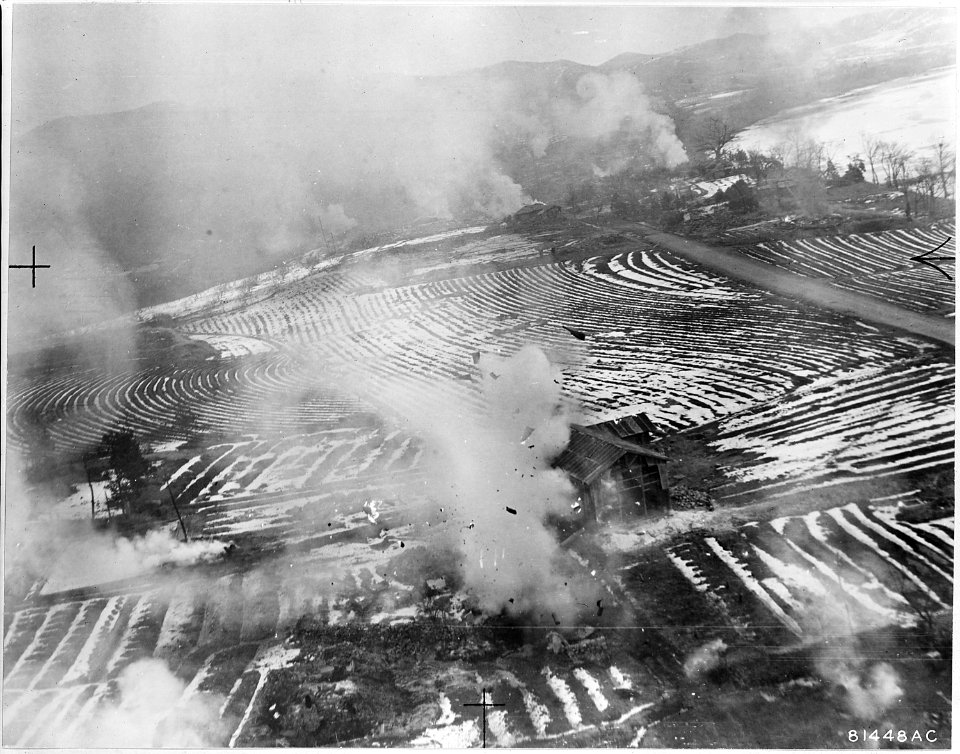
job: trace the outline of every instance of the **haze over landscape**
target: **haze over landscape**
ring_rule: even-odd
[[[950,747],[954,518],[956,9],[939,7],[422,6],[18,3],[3,18],[13,29],[8,263],[50,267],[6,269],[3,744],[20,747],[543,746],[822,748],[890,743]]]
[[[931,8],[893,44],[900,52],[894,59],[874,54],[906,11],[850,15],[850,10],[773,14],[767,9],[651,9],[652,19],[630,24],[641,8],[563,9],[474,8],[464,15],[444,7],[413,10],[306,8],[316,25],[296,24],[287,12],[245,6],[145,8],[72,5],[54,20],[44,6],[19,6],[12,125],[17,144],[12,156],[11,244],[17,250],[35,245],[58,263],[66,320],[91,320],[182,295],[259,270],[317,247],[321,224],[333,235],[372,236],[428,216],[489,223],[531,200],[562,201],[571,183],[626,164],[626,149],[657,166],[683,163],[704,118],[728,114],[738,128],[807,102],[947,64],[952,53],[951,25]],[[594,61],[599,54],[580,38],[613,55],[597,66],[569,61],[504,63],[470,70],[468,60],[487,60],[499,49],[540,57],[549,43]],[[679,28],[685,42],[719,34],[736,23],[753,30],[660,52]],[[953,122],[950,98],[939,96],[925,108],[924,116],[942,124]],[[632,52],[622,35],[632,27],[656,54]],[[430,39],[443,39],[438,48],[458,50],[458,59],[425,58]],[[17,331],[34,333],[37,315],[24,300]],[[349,28],[366,28],[370,41],[344,50]],[[98,281],[104,275],[114,281],[112,297],[104,301]],[[400,45],[396,28],[411,29],[412,43]],[[801,32],[818,24],[829,31],[827,38]],[[786,23],[799,23],[800,34],[783,35]],[[563,175],[543,175],[557,163]],[[47,56],[50,44],[65,54]],[[851,143],[843,153],[863,151]]]

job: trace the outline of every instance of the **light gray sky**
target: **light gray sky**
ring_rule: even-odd
[[[239,90],[268,92],[281,78],[288,84],[323,74],[345,80],[390,74],[442,74],[510,60],[543,61],[562,58],[595,65],[624,52],[660,53],[738,31],[762,31],[770,26],[788,29],[797,24],[850,15],[851,9],[618,6],[506,6],[426,5],[412,6],[249,4],[84,4],[18,4],[13,7],[13,132],[20,133],[55,117],[124,110],[158,101],[178,101],[188,104],[217,103]]]

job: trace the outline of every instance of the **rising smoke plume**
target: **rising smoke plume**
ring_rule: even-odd
[[[518,171],[545,156],[551,144],[569,137],[601,143],[610,138],[624,139],[651,164],[673,166],[686,159],[669,117],[655,112],[637,80],[627,73],[592,73],[547,85],[485,73],[418,79],[389,76],[362,79],[318,73],[300,88],[264,92],[239,90],[230,108],[159,103],[123,113],[56,120],[18,137],[12,166],[11,244],[21,255],[37,244],[40,260],[52,263],[43,288],[68,306],[46,307],[40,297],[14,288],[15,332],[25,341],[229,281],[322,246],[324,236],[394,229],[424,215],[462,222],[496,222],[534,197],[517,180]],[[506,143],[520,146],[508,155]]]
[[[9,594],[23,594],[37,579],[45,579],[44,592],[54,592],[132,578],[166,565],[182,566],[215,560],[223,554],[223,543],[211,540],[181,541],[171,528],[152,530],[141,536],[125,537],[114,532],[95,529],[89,520],[55,519],[56,496],[42,487],[28,485],[24,479],[18,454],[14,451],[6,460],[4,579]]]
[[[55,564],[45,587],[46,591],[61,591],[75,587],[109,582],[133,577],[163,566],[183,566],[215,561],[223,555],[224,545],[218,541],[204,540],[181,541],[168,529],[152,530],[141,536],[125,537],[96,532],[83,523],[72,522],[69,538],[60,538]]]
[[[854,639],[842,640],[831,650],[824,652],[817,662],[817,670],[824,679],[844,689],[844,701],[851,714],[864,721],[877,720],[886,712],[897,704],[904,694],[899,676],[893,667],[885,662],[871,662],[863,656]]]
[[[508,358],[483,353],[475,366],[481,374],[482,401],[479,407],[451,397],[439,384],[427,402],[402,385],[378,386],[379,400],[400,410],[406,426],[423,439],[427,448],[425,466],[430,506],[442,509],[433,536],[439,550],[457,552],[456,562],[449,564],[486,613],[506,612],[569,619],[578,612],[578,604],[593,605],[594,586],[563,577],[557,563],[562,554],[555,533],[546,525],[549,515],[569,512],[577,497],[565,473],[550,466],[568,442],[573,408],[561,398],[561,373],[540,349],[529,345]]]
[[[639,81],[626,71],[609,74],[590,73],[580,78],[576,86],[577,97],[559,101],[555,107],[555,118],[565,135],[602,139],[622,129],[642,139],[653,162],[658,165],[674,167],[688,160],[685,151],[675,132],[674,125],[669,117],[654,110]]]
[[[138,748],[206,748],[222,745],[223,731],[219,729],[219,706],[224,700],[216,694],[204,693],[185,695],[187,684],[175,676],[163,661],[145,657],[125,667],[116,678],[116,694],[98,707],[95,716],[78,723],[69,722],[60,729],[50,729],[40,736],[37,745],[42,747],[131,749]]]

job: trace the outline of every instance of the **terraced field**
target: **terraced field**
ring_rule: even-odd
[[[233,442],[207,445],[177,469],[165,484],[176,495],[200,503],[256,494],[311,490],[360,477],[399,474],[414,468],[422,451],[416,439],[396,431],[353,426],[270,440],[244,435]]]
[[[326,627],[406,623],[428,611],[456,612],[456,597],[438,580],[423,599],[422,587],[395,577],[391,558],[401,551],[395,534],[381,543],[355,545],[363,565],[342,548],[250,570],[181,575],[174,581],[161,575],[148,577],[134,589],[53,595],[38,604],[5,613],[4,650],[4,738],[15,746],[54,746],[95,741],[90,726],[121,703],[120,674],[133,663],[148,658],[159,658],[185,682],[169,716],[206,700],[202,707],[217,709],[217,746],[244,746],[261,741],[253,723],[265,717],[271,674],[297,668],[300,650],[296,641],[280,641],[303,615],[311,615],[316,625]],[[482,732],[463,703],[472,701],[481,688],[507,708],[487,719],[492,740],[502,745],[530,740],[548,741],[592,729],[613,729],[632,720],[656,703],[660,689],[643,665],[625,656],[618,666],[601,666],[587,658],[572,663],[562,655],[550,667],[523,660],[488,662],[467,675],[452,668],[433,703],[442,713],[423,722],[412,741],[413,745],[473,745]],[[356,692],[355,685],[329,683],[331,692]],[[295,568],[300,577],[292,580],[287,568]]]
[[[296,359],[280,353],[239,358],[227,358],[198,367],[187,368],[170,365],[145,372],[112,374],[93,369],[12,380],[8,416],[8,432],[15,443],[26,430],[24,423],[39,415],[48,422],[50,435],[59,450],[78,450],[96,443],[110,427],[128,426],[146,440],[161,441],[185,438],[188,422],[200,431],[239,432],[245,426],[269,431],[299,429],[334,423],[369,408],[355,398],[341,395],[327,386],[324,390],[312,389],[308,383],[295,393],[296,400],[282,402],[302,367]]]
[[[940,257],[956,257],[955,222],[939,222],[930,226],[873,233],[821,237],[791,241],[779,241],[739,247],[741,252],[753,258],[806,276],[831,279],[837,287],[870,295],[906,308],[925,313],[939,313],[952,316],[955,311],[954,278],[955,262],[937,262],[951,277],[946,276],[912,258],[931,251],[946,242],[934,255]]]
[[[892,624],[915,625],[922,610],[952,605],[954,524],[953,517],[913,524],[896,520],[897,505],[888,503],[850,504],[807,514],[745,524],[734,533],[684,535],[661,553],[645,555],[637,564],[625,563],[621,577],[628,583],[656,578],[663,593],[672,597],[650,607],[655,616],[685,635],[689,647],[720,637],[730,646],[745,646],[755,643],[787,644],[803,639],[849,635],[871,628]],[[699,615],[701,619],[691,623],[690,615]]]
[[[658,698],[653,689],[644,689],[641,684],[650,680],[642,667],[629,667],[627,672],[615,665],[604,667],[593,663],[565,668],[545,665],[538,669],[523,668],[522,679],[518,669],[514,672],[494,667],[478,667],[476,677],[463,678],[440,694],[441,715],[411,743],[416,746],[471,747],[481,745],[481,725],[477,715],[462,705],[478,701],[485,689],[487,702],[503,705],[487,713],[488,742],[501,747],[511,747],[529,741],[542,745],[560,741],[570,734],[599,729],[618,730],[642,721],[644,711],[654,706]]]
[[[727,481],[713,491],[716,496],[733,502],[761,496],[770,501],[856,480],[877,479],[952,468],[954,456],[954,414],[955,366],[944,361],[916,360],[885,366],[845,370],[813,381],[784,398],[720,420],[710,443]]]
[[[25,416],[43,415],[52,418],[51,434],[64,446],[78,447],[121,421],[146,436],[169,437],[178,412],[196,416],[207,427],[221,431],[256,420],[278,430],[295,432],[317,423],[334,423],[348,413],[370,406],[406,417],[438,392],[455,401],[477,402],[479,379],[473,359],[478,352],[509,354],[530,343],[543,347],[564,369],[566,391],[596,420],[642,411],[667,430],[703,423],[786,393],[806,380],[855,364],[877,364],[914,356],[924,346],[839,317],[787,305],[772,297],[703,271],[662,251],[628,251],[584,262],[537,265],[413,285],[343,293],[329,288],[324,274],[306,278],[242,309],[193,315],[176,325],[183,333],[222,346],[225,337],[255,338],[274,347],[274,353],[222,360],[197,369],[159,368],[147,374],[109,376],[86,372],[11,384],[11,435],[17,442]],[[343,395],[343,385],[355,385],[354,394]],[[583,341],[572,336],[567,328],[583,335]]]
[[[119,691],[116,681],[124,668],[141,659],[153,657],[163,660],[186,684],[176,708],[190,704],[196,694],[218,699],[227,742],[252,700],[256,685],[244,682],[250,674],[258,675],[258,664],[303,614],[314,614],[330,626],[350,622],[375,622],[379,619],[410,620],[418,613],[412,586],[380,575],[386,570],[373,564],[377,556],[382,563],[400,550],[395,537],[380,538],[381,550],[362,544],[368,555],[364,567],[351,568],[352,563],[302,558],[294,560],[300,577],[291,580],[287,562],[245,571],[180,574],[176,580],[158,574],[119,591],[88,590],[73,600],[70,595],[51,595],[39,604],[5,613],[4,648],[4,739],[13,746],[75,745],[83,739],[86,724],[116,703]]]
[[[219,350],[222,357],[189,366],[172,363],[132,374],[73,369],[10,379],[9,440],[22,447],[35,417],[43,417],[59,450],[83,450],[108,430],[125,425],[159,449],[170,491],[201,522],[202,533],[272,557],[268,565],[189,571],[175,587],[163,573],[95,591],[44,594],[4,612],[4,736],[17,747],[70,742],[99,711],[117,702],[119,674],[138,658],[160,658],[185,682],[182,705],[203,694],[217,702],[224,746],[260,742],[271,679],[302,662],[294,645],[278,641],[301,615],[312,614],[326,625],[373,624],[412,620],[451,595],[403,581],[389,563],[418,537],[396,516],[415,500],[423,447],[411,420],[435,402],[474,407],[481,402],[481,354],[509,355],[530,344],[540,346],[563,371],[563,390],[588,422],[645,412],[665,433],[717,422],[714,447],[729,482],[720,492],[730,499],[804,493],[851,479],[877,479],[948,467],[951,462],[953,361],[938,346],[780,299],[703,270],[650,245],[615,239],[608,253],[562,261],[543,251],[555,236],[477,238],[471,231],[432,255],[414,256],[417,282],[405,282],[406,263],[371,249],[359,265],[295,270],[157,308],[147,316],[176,314],[170,326]],[[742,639],[761,634],[785,644],[808,632],[803,607],[850,587],[850,598],[877,620],[905,621],[909,611],[897,595],[906,583],[931,599],[947,602],[952,578],[952,521],[902,526],[883,507],[849,507],[744,527],[736,538],[692,537],[624,570],[625,583],[656,573],[677,589],[661,625],[684,625],[683,610],[715,612],[720,633]],[[617,663],[478,663],[474,673],[449,679],[411,741],[475,746],[480,729],[462,705],[486,691],[508,705],[488,717],[493,742],[555,741],[578,732],[641,725],[657,686],[639,661],[617,658]],[[351,687],[329,687],[328,693],[352,696]]]

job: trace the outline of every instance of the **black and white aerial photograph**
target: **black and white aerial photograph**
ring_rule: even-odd
[[[17,748],[354,748],[951,749],[954,529],[957,13],[954,3],[799,5],[212,3],[3,2],[3,599],[2,746]]]

